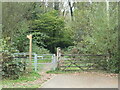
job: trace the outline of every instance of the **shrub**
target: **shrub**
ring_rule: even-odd
[[[44,48],[45,47],[38,47],[37,45],[33,44],[32,49],[33,47],[33,52],[37,54],[49,54],[51,52],[49,50]]]
[[[12,47],[12,44],[9,43],[9,38],[5,38],[7,39],[0,39],[0,47],[1,45],[0,50],[1,54],[2,52],[2,57],[3,57],[0,61],[1,63],[2,61],[2,74],[3,78],[4,78],[8,77],[12,79],[16,79],[19,78],[19,77],[23,72],[25,69],[25,64],[26,66],[25,62],[24,62],[21,60],[17,61],[19,60],[14,59],[14,54],[12,54],[19,51]]]
[[[120,69],[119,66],[120,64],[119,55],[117,54],[113,56],[112,57],[107,63],[107,67],[108,71],[112,72],[113,73],[120,73]]]

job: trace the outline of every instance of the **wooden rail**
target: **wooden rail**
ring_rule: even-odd
[[[107,54],[95,54],[97,55],[91,54],[61,54],[61,56],[110,56]]]
[[[59,48],[57,52],[58,60],[58,68],[59,70],[68,71],[73,71],[73,68],[75,72],[76,71],[82,70],[83,71],[88,70],[92,70],[97,67],[98,67],[99,63],[97,62],[101,62],[105,60],[109,59],[109,54],[63,54],[61,53],[61,49]],[[99,68],[102,67],[101,65]],[[69,57],[64,57],[67,56]]]

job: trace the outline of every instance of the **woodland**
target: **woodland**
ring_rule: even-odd
[[[14,69],[14,72],[15,72],[19,73],[16,75],[21,75],[21,73],[25,71],[20,68],[23,68],[21,63],[17,62],[15,62],[13,58],[12,59],[13,53],[20,52],[18,53],[24,52],[28,52],[29,48],[29,41],[26,36],[30,34],[34,35],[33,36],[33,44],[32,48],[34,53],[41,54],[56,53],[56,48],[59,47],[63,50],[63,53],[71,53],[71,50],[74,48],[78,50],[76,53],[79,54],[108,54],[110,59],[105,61],[103,66],[106,68],[104,69],[112,73],[119,73],[120,71],[118,67],[120,65],[118,49],[118,27],[119,29],[118,18],[119,13],[118,10],[119,4],[116,2],[23,2],[6,2],[2,3],[2,24],[0,27],[2,27],[2,37],[0,40],[0,51],[2,54],[3,58],[1,61],[3,65],[3,69],[4,71],[3,76],[8,77],[14,73],[10,73],[12,72],[6,73],[7,72]],[[13,68],[7,67],[9,63],[17,63],[18,67],[19,68],[17,68],[11,67]]]

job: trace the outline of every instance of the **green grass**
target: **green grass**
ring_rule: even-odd
[[[62,70],[58,70],[56,69],[56,70],[51,70],[46,72],[46,73],[48,73],[48,74],[70,74],[70,73],[75,73],[76,72],[80,73],[80,72],[84,72],[85,71],[79,70],[79,71],[62,71]],[[87,71],[87,72],[110,73],[103,70],[94,70],[94,71],[91,70],[90,71]],[[85,72],[86,72],[86,71]]]
[[[4,79],[2,81],[2,85],[7,85],[8,87],[12,87],[13,84],[18,83],[22,83],[30,81],[32,81],[36,80],[41,77],[37,72],[30,72],[32,73],[27,73],[19,77],[20,78],[16,80]],[[36,87],[36,85],[32,86],[29,87]],[[28,87],[26,86],[20,86],[23,88],[24,87]]]
[[[49,59],[45,59],[43,60],[39,60],[36,62],[41,63],[51,63],[53,61]]]
[[[49,70],[51,71],[47,71],[46,73],[51,74],[61,74],[70,73],[72,72],[67,72],[59,70]]]
[[[56,70],[51,70],[46,72],[46,73],[51,74],[67,74],[77,72],[83,72],[83,71],[79,69],[79,71],[67,71],[59,70],[57,67]],[[78,68],[77,67],[77,69],[78,69]]]

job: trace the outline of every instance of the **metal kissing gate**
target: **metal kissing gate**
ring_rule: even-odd
[[[56,64],[56,58],[55,54],[39,54],[33,53],[32,56],[32,63],[34,66],[34,70],[37,71],[38,69],[38,64],[44,64],[44,65],[48,64],[48,65],[52,64]],[[14,58],[18,60],[22,60],[21,59],[25,62],[26,62],[27,66],[29,63],[28,64],[29,60],[29,53],[14,53],[15,57]],[[55,67],[54,68],[55,70]]]
[[[34,54],[34,67],[36,72],[37,70],[38,63],[39,64],[49,64],[47,65],[51,64],[55,64],[56,63],[56,59],[55,54]],[[54,66],[54,68],[55,68],[55,67]]]

